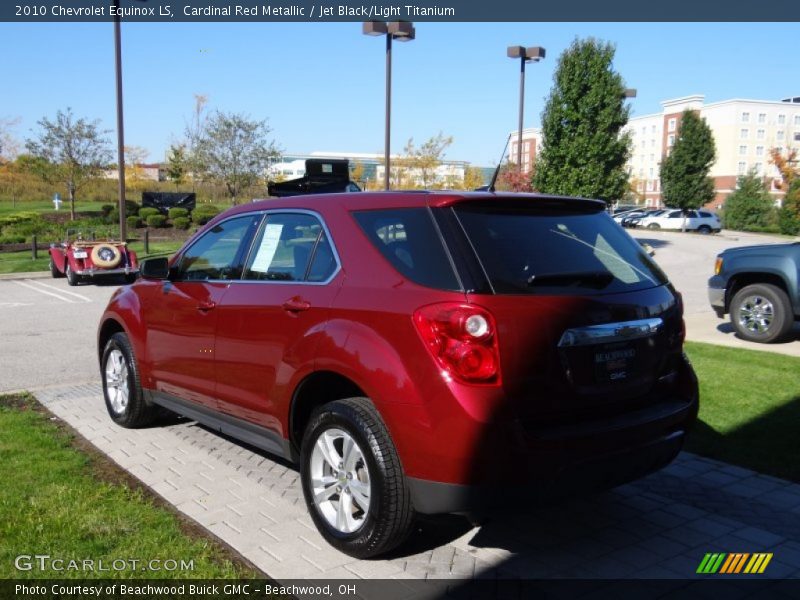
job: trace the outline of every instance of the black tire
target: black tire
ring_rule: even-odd
[[[152,422],[158,414],[157,408],[146,403],[142,391],[138,368],[132,348],[126,334],[118,331],[109,339],[104,349],[101,364],[101,374],[104,398],[109,415],[114,422],[123,427],[130,428],[142,427]],[[111,355],[116,352],[120,352],[126,368],[123,379],[129,393],[124,407],[120,408],[115,403],[109,390],[109,364],[111,360]],[[112,384],[112,390],[116,387]]]
[[[771,343],[779,341],[786,337],[793,326],[794,318],[792,307],[787,294],[777,286],[769,284],[752,284],[743,288],[736,293],[732,300],[730,308],[730,316],[731,322],[738,335],[747,340],[760,343]]]
[[[60,278],[64,276],[64,274],[59,271],[55,265],[54,261],[53,260],[51,256],[49,263],[49,267],[51,274],[52,278]]]
[[[647,228],[653,230],[660,229],[660,225],[657,223],[651,223],[647,225]]]
[[[697,229],[698,233],[706,235],[712,233],[712,228],[707,225],[700,225]]]
[[[67,279],[68,285],[72,286],[76,286],[79,281],[79,277],[73,272],[67,261],[65,268],[65,274]]]
[[[414,517],[410,494],[396,450],[384,423],[372,403],[367,398],[350,398],[329,403],[318,408],[311,416],[303,437],[301,452],[301,476],[304,495],[308,509],[319,531],[330,544],[344,553],[357,558],[374,557],[390,550],[402,543],[410,532]],[[363,455],[369,476],[369,509],[363,514],[361,525],[350,533],[346,533],[331,525],[315,503],[311,471],[311,463],[314,446],[322,434],[330,430],[340,430],[350,435]]]

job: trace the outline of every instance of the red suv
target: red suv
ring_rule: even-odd
[[[665,465],[677,455],[698,407],[698,382],[682,350],[684,335],[681,298],[647,254],[606,213],[602,202],[582,199],[486,193],[389,192],[305,196],[240,205],[222,214],[193,236],[169,262],[164,258],[144,261],[139,281],[115,292],[99,326],[98,342],[106,405],[113,421],[128,428],[151,422],[160,406],[299,464],[307,506],[319,530],[332,545],[356,557],[374,556],[396,546],[410,530],[414,513],[474,512],[556,490],[608,487],[639,477]]]

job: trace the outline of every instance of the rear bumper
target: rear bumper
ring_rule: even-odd
[[[110,276],[119,275],[130,275],[138,272],[138,268],[124,267],[125,268],[105,269],[96,269],[74,270],[75,274],[84,277]]]
[[[607,489],[640,478],[669,464],[682,449],[685,431],[675,431],[649,443],[576,463],[564,468],[554,477],[535,479],[527,485],[475,486],[436,482],[412,478],[407,478],[413,505],[418,512],[425,514],[452,513],[471,513],[511,507],[528,503],[545,501],[589,491]],[[527,482],[532,480],[528,477],[523,477]]]
[[[686,433],[696,419],[698,410],[698,383],[691,365],[685,359],[673,385],[674,396],[653,396],[652,403],[618,414],[547,426],[515,420],[504,423],[484,424],[483,437],[462,455],[463,479],[436,480],[406,475],[415,509],[421,513],[476,512],[517,504],[572,496],[589,491],[613,487],[642,477],[669,464],[681,450]]]

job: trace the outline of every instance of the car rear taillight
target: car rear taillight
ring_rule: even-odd
[[[498,384],[500,380],[500,367],[495,320],[487,310],[473,305],[454,303],[441,303],[422,307],[415,312],[413,318],[416,327],[426,346],[433,356],[445,377],[469,383]]]

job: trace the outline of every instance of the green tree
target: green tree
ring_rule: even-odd
[[[756,174],[754,169],[746,174],[739,177],[737,183],[737,189],[726,199],[724,209],[724,223],[726,228],[742,231],[746,231],[766,226],[774,209],[774,203],[761,177]]]
[[[175,184],[177,192],[179,187],[186,179],[188,161],[187,163],[186,147],[182,144],[172,144],[167,157],[167,178]]]
[[[784,197],[782,205],[779,211],[779,226],[781,233],[789,235],[798,235],[800,232],[800,178],[794,178],[788,188]]]
[[[629,107],[624,103],[625,86],[622,77],[612,67],[615,49],[612,44],[590,38],[576,41],[559,57],[552,87],[542,115],[542,147],[537,159],[533,181],[534,188],[541,192],[597,198],[610,202],[620,199],[626,193],[628,176],[625,167],[629,155],[630,137],[621,131],[629,119]]]
[[[407,143],[404,150],[405,156],[399,161],[405,171],[406,178],[411,187],[420,187],[428,189],[441,185],[436,171],[441,164],[446,150],[453,142],[453,137],[444,135],[441,131],[437,135],[433,136],[417,147],[412,137]]]
[[[49,183],[61,182],[66,185],[69,198],[71,219],[75,220],[75,207],[76,193],[85,182],[98,176],[111,160],[110,144],[105,136],[109,131],[99,129],[99,120],[89,121],[83,118],[76,119],[69,107],[66,112],[58,111],[54,120],[44,117],[38,123],[40,130],[38,137],[26,141],[26,148],[31,155],[40,160],[33,163],[38,174]]]
[[[203,166],[209,178],[225,186],[230,200],[234,205],[241,191],[253,185],[264,176],[270,160],[279,156],[276,146],[269,138],[270,129],[264,121],[253,120],[242,114],[216,112],[208,120],[194,145],[195,155],[193,164]]]
[[[714,181],[708,174],[717,156],[712,131],[703,118],[691,110],[686,110],[682,115],[677,138],[669,154],[662,162],[660,172],[663,199],[666,206],[672,208],[680,208],[685,212],[692,209],[697,209],[715,198]],[[685,217],[683,227],[685,230]]]
[[[462,188],[469,191],[475,190],[485,185],[483,170],[478,167],[472,166],[466,166],[462,184]]]
[[[19,118],[13,119],[0,118],[0,164],[13,160],[19,151],[19,144],[12,131],[19,122]]]

